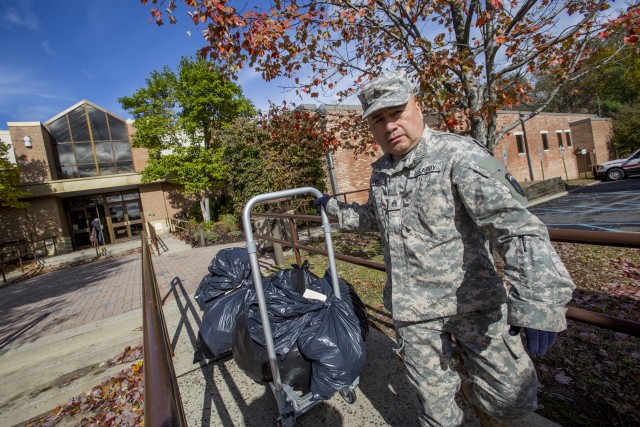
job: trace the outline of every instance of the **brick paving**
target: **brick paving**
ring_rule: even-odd
[[[113,317],[134,310],[141,309],[142,300],[141,289],[141,255],[138,253],[107,258],[89,263],[65,268],[1,287],[0,294],[0,353],[9,349],[45,336]],[[207,271],[208,264],[220,248],[232,245],[190,249],[174,252],[170,251],[152,258],[161,295],[165,300],[174,298],[171,282],[183,284],[180,291],[192,295]]]

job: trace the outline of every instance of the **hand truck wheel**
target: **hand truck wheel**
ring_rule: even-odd
[[[339,392],[341,396],[348,404],[352,404],[356,402],[356,392],[355,390],[345,389],[341,389]]]

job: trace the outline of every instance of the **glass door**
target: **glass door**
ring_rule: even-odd
[[[124,192],[112,193],[107,193],[107,200],[108,212],[114,241],[129,239],[136,236],[140,236],[142,232],[142,215],[138,190]]]
[[[69,221],[71,225],[71,230],[73,243],[73,247],[77,249],[90,246],[90,233],[89,220],[86,212],[84,208],[76,208],[68,211]]]

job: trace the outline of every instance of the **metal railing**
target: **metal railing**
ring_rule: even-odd
[[[142,253],[143,324],[144,414],[144,426],[149,427],[187,426],[186,420],[172,360],[172,352],[167,328],[162,309],[162,303],[151,258],[151,251],[147,232],[143,230],[141,239]]]
[[[23,274],[25,270],[25,261],[32,261],[34,265],[38,265],[40,260],[48,257],[57,255],[57,240],[56,236],[52,236],[31,241],[25,240],[9,243],[2,244],[0,247],[0,271],[4,282],[6,282],[5,269],[7,264],[18,263]]]
[[[589,244],[636,248],[640,248],[640,233],[622,233],[591,231],[548,229],[551,240],[557,242],[565,242],[583,244]],[[572,320],[602,328],[635,336],[640,336],[640,322],[636,322],[574,307],[567,307],[566,318]],[[307,215],[280,213],[253,213],[251,217],[261,217],[278,218],[289,221],[293,238],[291,241],[263,235],[255,235],[255,239],[263,239],[274,243],[293,248],[297,264],[302,264],[300,250],[326,256],[326,251],[316,247],[300,244],[297,239],[295,220],[319,222],[320,216],[316,215]],[[381,271],[386,271],[384,264],[352,256],[335,253],[335,259]]]

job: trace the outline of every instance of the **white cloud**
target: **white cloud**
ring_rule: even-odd
[[[50,48],[49,43],[48,41],[44,41],[41,45],[41,46],[45,52],[52,56],[54,55],[54,51]]]
[[[40,75],[32,70],[4,65],[0,65],[0,97],[1,101],[0,106],[0,128],[4,127],[7,121],[39,121],[48,119],[76,101],[59,93],[52,84],[45,82]]]
[[[2,26],[7,28],[18,27],[36,31],[40,30],[40,22],[32,9],[32,4],[30,0],[25,0],[19,1],[13,0],[11,6],[8,6],[0,10],[0,22]]]

